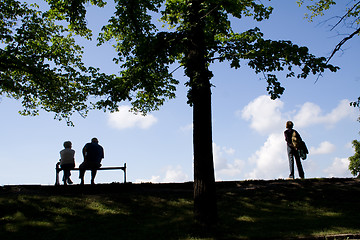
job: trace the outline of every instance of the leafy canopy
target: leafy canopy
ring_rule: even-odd
[[[114,60],[121,65],[121,76],[115,81],[98,84],[101,90],[100,95],[106,96],[106,100],[97,101],[97,107],[109,108],[114,110],[118,106],[113,102],[118,102],[127,97],[132,100],[135,108],[145,113],[158,108],[166,99],[175,97],[175,91],[178,81],[173,76],[169,69],[170,64],[178,63],[184,67],[186,72],[188,57],[187,46],[192,22],[189,20],[191,1],[177,0],[116,0],[116,10],[114,14],[109,20],[109,24],[104,26],[99,38],[101,44],[112,39],[116,42],[114,46],[119,56]],[[229,61],[232,68],[239,68],[241,63],[246,64],[255,70],[255,72],[264,74],[268,82],[267,90],[273,99],[279,97],[284,90],[274,73],[280,71],[287,71],[287,77],[306,78],[310,73],[315,74],[328,69],[335,72],[337,68],[324,63],[325,58],[317,58],[309,53],[307,47],[300,47],[288,41],[278,41],[266,40],[258,27],[241,33],[233,33],[231,16],[236,18],[251,17],[258,22],[270,17],[272,8],[251,0],[230,0],[214,1],[203,1],[199,13],[204,24],[206,55],[206,59],[208,63]],[[71,7],[64,2],[60,2],[63,6],[59,6],[48,0],[53,7],[71,17]],[[154,16],[160,16],[159,18],[169,30],[158,27],[154,22]],[[292,67],[299,67],[300,71],[296,73]],[[80,23],[85,15],[78,15]],[[191,94],[188,100],[191,104]]]
[[[116,111],[121,101],[128,100],[133,104],[134,109],[145,113],[157,109],[167,100],[175,97],[176,85],[180,83],[173,75],[170,66],[177,65],[185,68],[185,74],[190,75],[189,71],[191,57],[188,50],[191,29],[195,23],[190,20],[190,10],[194,0],[115,0],[116,9],[99,37],[99,45],[111,40],[115,40],[114,47],[118,54],[114,61],[120,65],[121,71],[118,76],[100,74],[98,69],[84,66],[81,58],[82,50],[73,39],[75,33],[90,39],[91,32],[86,25],[86,4],[93,4],[102,7],[107,3],[102,0],[46,0],[50,6],[49,12],[41,12],[15,0],[5,0],[0,3],[0,9],[4,20],[0,22],[1,43],[0,90],[9,96],[22,99],[26,114],[36,114],[39,107],[57,113],[59,118],[64,117],[68,118],[73,112],[85,112],[92,108]],[[289,41],[275,41],[266,39],[258,27],[239,33],[233,31],[232,24],[244,17],[250,17],[257,21],[262,21],[270,17],[273,8],[264,6],[260,1],[248,0],[210,0],[201,2],[201,8],[197,10],[205,36],[205,59],[208,65],[217,61],[230,63],[231,68],[239,68],[245,64],[254,69],[256,73],[263,74],[267,81],[267,90],[273,99],[280,97],[284,90],[275,74],[284,70],[287,77],[305,78],[310,74],[315,74],[327,70],[336,71],[337,67],[325,63],[326,58],[318,58],[308,52],[308,48],[298,46]],[[67,21],[68,24],[56,25],[56,21]],[[191,89],[196,82],[186,82]],[[169,29],[159,26],[158,19]],[[192,103],[191,90],[187,100]],[[213,75],[209,72],[209,79]]]
[[[55,24],[54,18],[47,12],[40,12],[36,4],[30,5],[14,0],[2,0],[0,6],[0,94],[12,98],[21,99],[24,109],[21,113],[25,115],[38,115],[39,108],[56,113],[58,119],[64,118],[71,124],[69,117],[74,111],[85,115],[89,108],[87,101],[88,97],[91,92],[91,80],[104,78],[106,75],[99,74],[97,69],[85,67],[82,61],[82,48],[76,44],[72,33],[65,26]]]

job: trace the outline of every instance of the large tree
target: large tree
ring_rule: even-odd
[[[76,85],[74,91],[84,98],[76,98],[81,106],[86,106],[86,96],[95,96],[91,106],[101,109],[116,111],[122,101],[131,100],[134,110],[144,113],[157,109],[168,99],[175,97],[176,86],[179,82],[170,70],[171,65],[183,67],[188,78],[188,102],[193,109],[194,182],[194,211],[196,219],[201,223],[210,224],[216,223],[217,215],[216,196],[212,144],[211,101],[211,83],[212,73],[209,69],[209,65],[215,62],[229,62],[231,67],[238,69],[242,64],[246,64],[256,72],[266,77],[267,89],[272,99],[278,98],[284,90],[274,73],[285,71],[287,77],[305,78],[310,74],[316,74],[327,70],[336,71],[337,68],[327,64],[325,58],[318,58],[310,54],[306,47],[300,47],[289,41],[274,41],[265,39],[259,28],[255,28],[239,33],[232,31],[232,24],[244,17],[253,18],[256,22],[269,18],[273,8],[264,6],[260,1],[251,0],[115,0],[116,9],[99,37],[99,44],[115,39],[115,48],[119,56],[114,61],[120,65],[120,75],[105,76],[93,71],[91,76],[88,72],[76,76],[81,80],[85,76],[84,84]],[[69,31],[85,36],[89,36],[89,31],[86,27],[86,11],[85,4],[91,3],[102,7],[105,2],[101,0],[47,0],[52,9],[46,15],[55,20],[68,20]],[[55,104],[57,110],[68,113],[75,109],[77,105],[61,108],[61,104]],[[39,103],[46,107],[53,104],[44,99],[39,99]],[[158,17],[168,29],[160,27],[156,23]],[[12,77],[13,83],[21,79],[23,75]],[[30,76],[26,81],[31,86],[35,84]],[[77,83],[76,77],[67,84]],[[67,74],[67,69],[63,69],[63,74]],[[52,86],[52,82],[47,83]]]

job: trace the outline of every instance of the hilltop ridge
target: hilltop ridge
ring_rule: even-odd
[[[101,193],[123,191],[192,191],[193,187],[193,182],[175,183],[153,183],[149,182],[141,183],[133,183],[112,183],[89,185],[86,184],[82,186],[77,184],[64,186],[42,185],[5,185],[0,188],[0,194],[9,193],[45,193],[52,194],[68,192],[69,193],[80,193],[82,194],[88,191],[94,193]],[[276,189],[281,190],[295,190],[298,188],[316,189],[321,188],[332,188],[360,190],[360,178],[311,178],[307,179],[303,179],[287,180],[283,179],[267,180],[256,180],[222,181],[216,181],[216,187],[218,191],[224,191],[228,190],[239,191],[263,190],[267,191]]]

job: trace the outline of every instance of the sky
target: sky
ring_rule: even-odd
[[[287,78],[279,72],[278,77],[286,89],[281,98],[274,101],[269,98],[266,91],[266,82],[262,75],[257,75],[243,63],[240,69],[231,69],[228,63],[215,63],[209,66],[214,75],[212,93],[213,149],[216,181],[235,181],[251,179],[279,179],[288,178],[289,168],[284,137],[285,123],[289,120],[294,121],[294,128],[299,132],[306,143],[310,153],[306,161],[302,161],[306,178],[335,177],[352,177],[348,168],[348,157],[353,155],[352,140],[359,139],[360,124],[357,120],[360,113],[358,109],[349,106],[349,102],[357,99],[360,95],[360,76],[358,61],[360,46],[358,36],[344,45],[343,50],[334,56],[330,63],[341,68],[337,73],[325,72],[317,81],[317,76],[310,76],[306,79]],[[186,102],[187,89],[184,85],[187,79],[182,68],[173,73],[179,81],[176,99],[169,100],[157,111],[151,113],[144,117],[129,112],[130,106],[129,102],[123,102],[118,112],[112,113],[97,110],[90,112],[86,118],[76,114],[72,117],[75,127],[68,127],[65,121],[54,120],[54,114],[42,111],[35,117],[25,117],[18,114],[22,108],[19,101],[0,96],[1,131],[0,144],[0,185],[32,184],[51,185],[55,183],[55,165],[59,159],[59,151],[63,149],[63,142],[68,140],[72,142],[77,166],[82,162],[81,148],[93,137],[97,137],[105,152],[105,157],[102,162],[103,166],[122,166],[127,163],[127,180],[134,183],[149,182],[155,183],[170,182],[186,182],[193,181],[192,110]],[[347,29],[339,28],[330,32],[331,17],[342,15],[345,4],[331,10],[326,17],[316,19],[311,23],[304,19],[305,8],[298,6],[295,0],[279,0],[269,2],[275,8],[269,20],[259,23],[246,18],[232,22],[233,30],[240,32],[245,31],[256,26],[260,28],[265,38],[275,40],[289,40],[300,46],[307,46],[314,55],[328,57]],[[90,66],[95,66],[107,73],[118,73],[120,68],[111,61],[115,54],[110,42],[96,48],[96,41],[78,40],[84,47],[84,62]],[[87,22],[94,31],[94,39],[109,15],[113,12],[113,3],[102,9],[88,6]],[[123,171],[99,171],[95,183],[123,182]],[[78,173],[74,170],[71,177],[75,184],[79,184]],[[90,183],[90,173],[86,172],[85,182]]]

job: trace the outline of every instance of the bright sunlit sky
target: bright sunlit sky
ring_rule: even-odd
[[[216,181],[255,179],[270,179],[287,178],[289,174],[288,161],[283,133],[286,121],[291,119],[308,147],[310,152],[307,160],[302,161],[306,177],[352,177],[348,169],[348,157],[354,154],[350,141],[359,138],[360,124],[356,120],[359,115],[359,110],[349,106],[349,102],[357,99],[360,95],[359,49],[360,50],[359,38],[357,37],[345,44],[342,50],[330,62],[342,68],[336,73],[325,72],[316,83],[316,76],[311,76],[307,79],[287,79],[281,74],[277,75],[286,89],[281,99],[271,101],[266,92],[266,82],[261,75],[257,75],[243,63],[242,68],[235,70],[230,68],[228,63],[214,63],[210,67],[214,74],[212,93],[213,133],[213,147]],[[24,117],[17,113],[22,109],[20,102],[2,96],[0,100],[1,123],[0,128],[0,185],[25,184],[36,184],[49,185],[55,183],[55,165],[64,141],[69,140],[73,143],[77,167],[82,161],[81,148],[94,137],[98,138],[105,151],[103,166],[122,166],[126,161],[128,182],[184,182],[193,180],[192,113],[191,107],[186,104],[187,88],[183,85],[187,80],[182,69],[178,69],[174,74],[180,81],[177,92],[177,98],[169,101],[159,110],[144,117],[129,113],[130,103],[124,102],[117,113],[112,114],[101,111],[93,111],[84,119],[76,113],[72,119],[76,127],[67,127],[66,122],[54,120],[54,114],[42,111],[38,117]],[[280,40],[290,40],[296,44],[309,47],[310,51],[317,56],[329,56],[334,47],[344,37],[340,35],[346,29],[339,28],[330,32],[329,22],[322,22],[334,15],[342,15],[344,8],[334,8],[326,17],[317,19],[311,24],[304,18],[305,8],[299,8],[295,0],[275,0],[269,3],[275,8],[270,20],[259,23],[246,19],[233,21],[233,28],[239,32],[257,26],[261,29],[267,39]],[[96,42],[83,41],[79,42],[85,46],[84,60],[86,64],[98,67],[106,73],[118,73],[120,68],[112,63],[112,59],[115,54],[110,42],[101,47],[96,47]],[[109,4],[104,10],[90,6],[87,19],[90,28],[95,31],[94,37],[113,11],[113,4]],[[123,173],[119,171],[100,171],[96,179],[97,183],[123,182]],[[78,172],[72,171],[72,179],[75,184],[79,183]],[[85,181],[89,183],[89,171]]]

